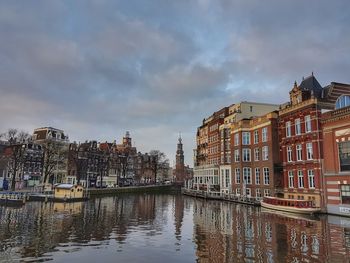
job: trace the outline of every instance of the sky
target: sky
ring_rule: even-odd
[[[204,118],[223,107],[242,101],[251,101],[280,104],[286,102],[295,80],[299,83],[304,77],[314,74],[322,86],[335,82],[350,83],[350,1],[308,0],[212,0],[69,0],[65,1],[29,0],[0,0],[0,133],[10,128],[17,128],[32,133],[35,128],[49,126],[65,130],[71,141],[97,140],[102,142],[115,140],[119,142],[128,130],[138,151],[145,152],[155,149],[164,152],[173,164],[179,131],[183,139],[186,163],[193,167],[193,152],[196,130]]]

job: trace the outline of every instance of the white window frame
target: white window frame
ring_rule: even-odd
[[[252,179],[251,168],[249,167],[243,167],[243,182],[246,184],[252,184]]]
[[[254,159],[255,161],[259,161],[260,157],[260,153],[259,148],[255,148],[254,151]]]
[[[300,189],[304,188],[304,175],[302,170],[298,170],[298,188],[302,188]]]
[[[314,170],[309,170],[307,171],[308,175],[308,184],[310,189],[315,189],[315,175]]]
[[[235,149],[237,150],[234,150],[234,158],[235,162],[240,162],[240,153],[239,149]]]
[[[291,137],[291,122],[289,121],[287,122],[286,123],[286,137]]]
[[[290,188],[294,188],[294,172],[292,171],[288,171],[288,187]]]
[[[260,185],[260,168],[255,168],[255,183],[256,185]]]
[[[301,144],[297,144],[296,147],[296,158],[297,156],[296,160],[298,161],[302,161],[302,146]]]
[[[256,130],[254,132],[254,144],[258,144],[259,142],[259,132],[260,131]]]
[[[267,127],[263,127],[265,128],[262,128],[262,142],[267,142],[268,138],[268,131]]]
[[[264,185],[270,185],[270,171],[268,167],[264,167],[263,169],[264,181]]]
[[[269,155],[269,151],[268,146],[263,146],[262,149],[262,160],[266,161],[267,159],[268,161]]]
[[[264,196],[271,196],[271,194],[270,189],[264,189]]]
[[[244,131],[243,133],[242,131],[242,145],[250,145],[251,138],[250,137],[250,132],[248,132]]]
[[[293,161],[292,152],[293,154],[292,146],[287,146],[286,151],[287,149],[287,162],[292,162]]]
[[[242,161],[245,162],[251,162],[251,149],[249,148],[243,148],[242,151]]]
[[[306,143],[307,161],[308,160],[313,160],[313,147],[312,142],[310,142]]]
[[[239,133],[235,133],[234,136],[234,145],[237,146],[239,145]]]
[[[301,135],[301,122],[300,118],[296,119],[295,120],[295,135]]]
[[[235,168],[235,182],[236,184],[240,184],[241,183],[240,172],[240,168]]]
[[[305,116],[305,133],[308,133],[312,131],[311,118],[311,117],[312,116],[309,115]]]

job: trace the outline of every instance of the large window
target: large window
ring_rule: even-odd
[[[230,183],[230,176],[231,178],[230,174],[230,170],[229,169],[225,169],[225,186],[228,187],[229,187]]]
[[[293,171],[288,171],[288,176],[289,188],[294,188],[294,176]]]
[[[240,179],[240,169],[239,168],[235,168],[235,180],[236,184],[240,184],[241,180]]]
[[[350,204],[350,185],[341,185],[341,195],[342,203],[345,204]]]
[[[262,142],[267,142],[268,138],[268,132],[267,127],[264,127],[262,130]]]
[[[262,160],[268,160],[268,146],[263,146],[262,149]]]
[[[250,145],[250,132],[242,132],[242,145]]]
[[[298,188],[304,188],[304,183],[303,172],[304,171],[300,170],[298,172]]]
[[[301,133],[301,124],[300,119],[296,119],[295,122],[295,133],[296,135],[300,135]]]
[[[255,130],[254,133],[254,144],[257,144],[259,141],[259,134],[258,130]]]
[[[247,167],[243,167],[243,171],[244,183],[247,184],[252,184],[251,175],[251,168]]]
[[[234,152],[234,156],[235,162],[239,162],[240,160],[240,152],[237,148]]]
[[[255,148],[254,151],[254,159],[255,161],[259,161],[259,154],[260,156],[259,152],[259,148]]]
[[[336,102],[336,106],[335,108],[337,109],[345,107],[350,106],[350,96],[344,95],[343,95],[339,97]]]
[[[313,149],[311,141],[310,143],[306,143],[307,159],[308,160],[312,160],[313,158]]]
[[[347,142],[342,142],[338,143],[339,152],[340,170],[341,171],[349,171],[350,169],[350,141],[345,141]]]
[[[292,162],[292,147],[291,146],[287,146],[287,160],[288,162]]]
[[[270,177],[269,168],[265,167],[263,168],[264,178],[264,185],[269,185],[270,183]]]
[[[311,132],[311,117],[312,116],[308,115],[306,116],[305,117],[305,131],[306,133]]]
[[[291,137],[291,122],[289,121],[287,122],[286,123],[286,137]]]
[[[256,185],[260,185],[260,168],[255,168],[255,183]]]
[[[234,134],[234,145],[237,146],[239,145],[239,133],[235,133],[237,134]]]
[[[314,187],[315,189],[315,181],[314,170],[308,170],[308,180],[309,188],[313,189]]]
[[[302,146],[301,144],[297,144],[296,147],[297,161],[301,161],[302,159]]]
[[[245,162],[250,162],[251,160],[251,149],[247,148],[243,148],[242,151],[242,161]]]

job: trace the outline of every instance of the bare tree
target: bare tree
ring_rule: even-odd
[[[158,150],[151,150],[149,153],[151,165],[151,168],[154,174],[154,178],[155,184],[157,181],[157,176],[159,172],[166,172],[169,167],[169,161],[166,157],[166,155]]]
[[[10,144],[6,148],[4,154],[8,161],[8,169],[11,175],[11,190],[14,191],[16,184],[16,180],[19,172],[25,161],[26,144],[30,137],[28,133],[21,131],[20,132],[16,129],[11,128],[6,132],[0,135],[3,138]]]
[[[43,181],[42,179],[43,184],[50,182],[53,182],[54,175],[55,171],[57,172],[59,167],[63,166],[67,158],[67,150],[63,143],[55,141],[49,140],[42,144],[43,154]]]

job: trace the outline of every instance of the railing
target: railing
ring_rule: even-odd
[[[245,196],[238,196],[234,194],[230,194],[218,192],[208,191],[195,190],[191,189],[182,189],[183,194],[189,195],[192,196],[205,198],[212,199],[218,199],[222,200],[235,202],[242,203],[257,205],[260,205],[260,198],[249,197]]]

